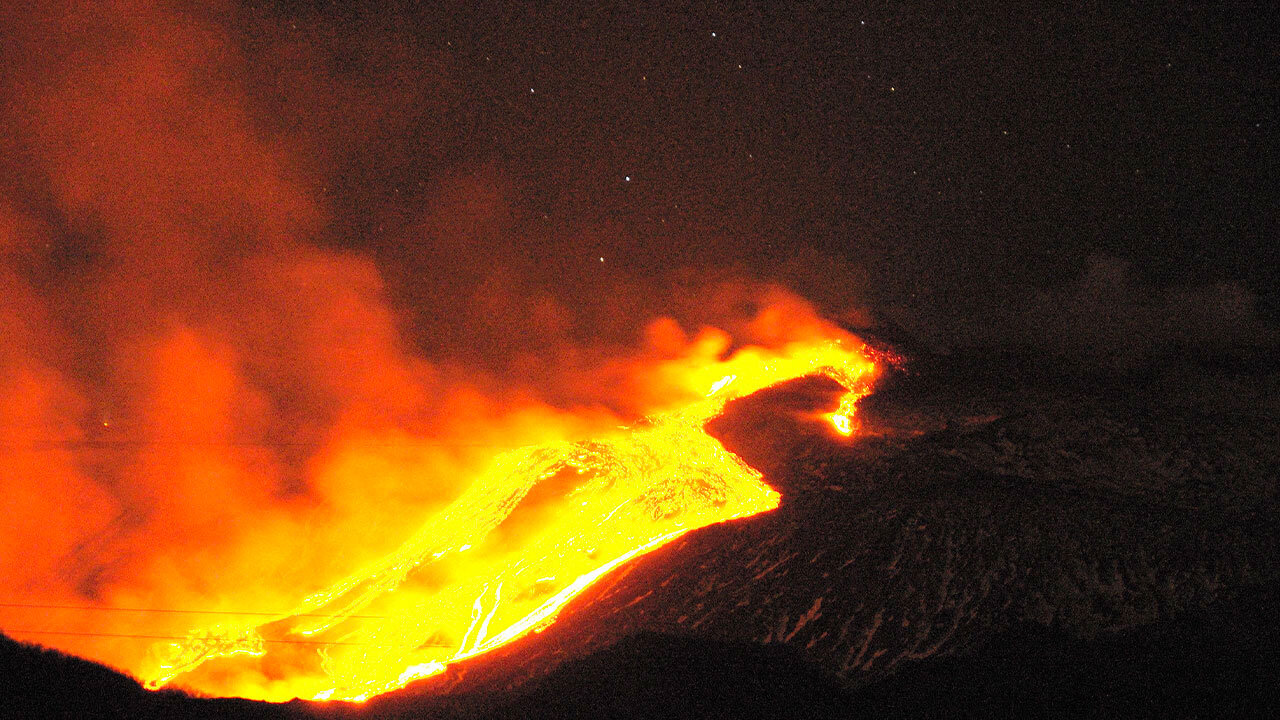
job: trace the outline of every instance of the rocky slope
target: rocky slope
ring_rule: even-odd
[[[561,663],[644,630],[730,642],[783,643],[853,690],[920,660],[974,652],[1013,627],[1039,627],[1082,641],[1182,616],[1275,582],[1278,539],[1275,522],[1280,443],[1275,376],[1195,378],[1174,387],[1165,376],[1091,382],[1054,379],[1019,385],[981,374],[968,383],[909,377],[877,395],[865,410],[873,436],[847,446],[834,443],[818,424],[797,423],[787,410],[807,403],[795,396],[824,391],[820,386],[794,387],[751,399],[715,430],[784,493],[784,505],[773,513],[697,532],[616,573],[578,601],[548,631],[412,690],[408,694],[514,689]]]
[[[821,714],[910,715],[949,701],[974,713],[1009,711],[983,698],[1042,705],[1062,702],[1113,713],[1145,695],[1180,698],[1198,687],[1201,709],[1251,709],[1251,693],[1274,682],[1275,622],[1280,452],[1280,375],[1259,372],[1209,375],[1189,366],[1143,375],[1050,377],[972,366],[895,378],[863,407],[869,435],[852,443],[835,442],[821,424],[797,416],[832,390],[818,382],[800,382],[741,402],[712,429],[784,493],[784,505],[774,512],[698,531],[618,571],[572,603],[550,629],[364,706],[238,707],[236,714],[349,716],[500,715],[574,714],[615,701],[633,717],[666,707],[674,712],[783,715],[796,706]],[[1231,690],[1234,705],[1211,697],[1222,686]],[[1062,677],[1083,686],[1067,691]]]

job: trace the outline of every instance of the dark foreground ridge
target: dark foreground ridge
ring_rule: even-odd
[[[1085,642],[1044,626],[1022,625],[995,637],[982,651],[964,656],[928,660],[903,667],[897,674],[857,691],[848,691],[784,646],[735,645],[675,636],[644,635],[627,639],[586,659],[567,662],[538,686],[490,716],[496,718],[641,718],[664,717],[782,718],[1043,717],[1276,717],[1280,707],[1280,628],[1276,594],[1268,589],[1244,601],[1218,606],[1178,622],[1166,622]]]
[[[800,383],[744,401],[712,430],[784,493],[784,505],[774,512],[697,531],[612,574],[566,607],[553,627],[366,705],[264,704],[149,692],[105,668],[3,639],[0,643],[0,711],[5,717],[254,718],[690,717],[1147,716],[1176,717],[1277,716],[1280,691],[1280,523],[1275,522],[1280,498],[1280,374],[1264,368],[1157,367],[1143,374],[1046,377],[1003,362],[961,366],[955,360],[894,380],[865,402],[869,436],[849,446],[834,444],[819,423],[796,419],[822,385]]]
[[[393,697],[370,706],[321,707],[304,703],[277,705],[247,701],[192,698],[178,692],[147,692],[128,678],[96,664],[0,638],[0,671],[5,681],[0,716],[11,718],[218,718],[305,720],[312,718],[579,718],[688,718],[1131,717],[1275,717],[1280,711],[1280,599],[1275,588],[1261,588],[1235,601],[1208,608],[1177,621],[1168,621],[1086,641],[1044,626],[1024,625],[998,635],[977,653],[918,662],[877,683],[851,692],[788,646],[716,642],[694,637],[643,633],[582,658],[566,661],[551,674],[518,692],[454,698],[446,702]]]
[[[0,717],[27,720],[90,718],[136,718],[140,720],[236,718],[270,720],[305,717],[284,707],[237,699],[211,699],[195,698],[174,690],[148,691],[132,679],[104,666],[49,649],[16,642],[0,634]]]

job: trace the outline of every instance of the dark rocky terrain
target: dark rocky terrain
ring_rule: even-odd
[[[108,683],[84,665],[5,645],[7,687],[48,687],[47,698],[92,694],[118,698],[111,707],[184,709],[191,716],[601,716],[864,716],[1061,714],[1185,716],[1267,714],[1268,693],[1278,688],[1276,604],[1280,459],[1280,375],[1255,360],[1232,366],[1185,360],[1145,370],[1085,372],[1016,357],[917,361],[911,375],[892,377],[863,407],[868,436],[849,444],[834,443],[820,424],[797,419],[796,412],[832,389],[818,381],[797,383],[741,401],[711,429],[785,494],[778,511],[693,533],[608,577],[569,606],[549,630],[365,706],[270,705],[183,700],[172,694],[144,696],[118,679]]]

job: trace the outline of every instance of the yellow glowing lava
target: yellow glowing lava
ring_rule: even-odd
[[[611,570],[696,528],[774,509],[781,498],[757,473],[702,429],[731,400],[796,377],[824,374],[846,390],[837,412],[826,417],[844,435],[854,431],[854,402],[868,392],[875,368],[861,344],[851,339],[790,344],[778,349],[747,348],[705,367],[681,368],[681,382],[706,394],[689,405],[593,440],[531,447],[500,455],[454,502],[426,522],[399,550],[301,602],[292,612],[255,625],[223,625],[194,631],[182,642],[159,646],[147,686],[157,688],[173,681],[206,693],[278,700],[295,698],[362,700],[443,671],[449,664],[484,653],[549,625],[565,604]]]

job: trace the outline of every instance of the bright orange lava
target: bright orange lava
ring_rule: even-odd
[[[609,571],[694,529],[771,510],[779,504],[779,496],[759,475],[702,429],[729,401],[793,378],[823,374],[839,383],[847,391],[838,409],[826,417],[842,435],[854,432],[854,402],[868,392],[876,367],[859,341],[847,336],[768,349],[749,347],[705,366],[670,368],[683,386],[703,389],[702,399],[592,440],[549,444],[503,453],[454,501],[429,520],[400,549],[302,601],[293,611],[255,624],[223,624],[192,631],[184,641],[157,646],[147,685],[155,689],[172,682],[206,693],[280,701],[296,697],[360,701],[443,671],[450,664],[484,653],[552,623],[563,606]]]

